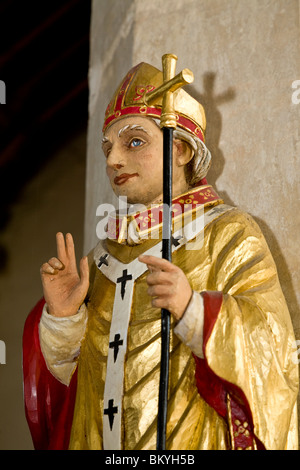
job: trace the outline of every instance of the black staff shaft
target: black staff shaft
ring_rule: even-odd
[[[165,450],[166,446],[166,429],[167,415],[168,393],[169,365],[170,324],[170,312],[162,308],[161,315],[161,363],[159,393],[158,415],[157,432],[157,450]],[[172,261],[171,248],[172,224],[172,165],[173,143],[173,128],[165,127],[163,129],[163,225],[162,248],[162,258]]]

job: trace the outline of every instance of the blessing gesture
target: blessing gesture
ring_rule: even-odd
[[[89,285],[89,271],[87,257],[83,257],[80,262],[80,276],[78,273],[76,262],[74,243],[72,235],[68,233],[65,239],[63,234],[59,232],[56,236],[57,250],[57,257],[53,257],[47,262],[42,265],[40,270],[43,287],[44,297],[48,307],[48,313],[57,317],[66,317],[76,314],[79,308],[85,299]]]

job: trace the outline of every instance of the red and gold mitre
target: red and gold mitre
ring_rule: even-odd
[[[109,104],[106,110],[103,132],[113,123],[117,120],[125,117],[137,115],[151,117],[159,119],[161,115],[162,101],[162,97],[158,98],[156,102],[151,106],[147,105],[144,99],[145,94],[146,94],[163,84],[163,73],[153,66],[143,62],[134,67],[130,70],[122,81]],[[174,92],[174,105],[176,116],[177,126],[191,133],[199,138],[204,142],[205,136],[206,121],[204,109],[201,104],[181,88]]]

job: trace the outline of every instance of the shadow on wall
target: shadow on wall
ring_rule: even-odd
[[[219,107],[224,103],[234,100],[236,95],[235,89],[230,87],[222,93],[216,96],[215,92],[216,72],[206,72],[203,77],[203,93],[200,93],[191,86],[191,93],[193,97],[203,105],[206,115],[207,124],[206,131],[206,144],[212,155],[212,166],[209,172],[208,178],[209,182],[217,189],[216,181],[222,173],[225,163],[224,155],[219,146],[222,129],[222,116]],[[225,191],[219,191],[220,196],[230,204],[234,205]]]

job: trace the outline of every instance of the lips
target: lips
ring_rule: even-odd
[[[132,174],[128,174],[124,173],[119,176],[115,177],[114,182],[117,185],[121,185],[128,181],[130,179],[136,176],[140,176],[136,173]]]

